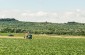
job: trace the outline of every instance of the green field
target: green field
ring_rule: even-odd
[[[12,39],[8,38],[0,38],[0,55],[85,55],[85,38],[64,38],[50,37],[46,36],[48,37],[42,35],[42,36],[35,35],[35,37],[34,35],[32,40],[26,39],[16,39],[10,38]]]

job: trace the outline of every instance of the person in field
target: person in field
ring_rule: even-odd
[[[26,32],[24,38],[27,39],[32,39],[32,34],[29,33],[31,32]]]
[[[29,35],[29,32],[26,32],[24,38],[27,39]]]

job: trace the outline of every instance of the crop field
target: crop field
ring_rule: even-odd
[[[36,35],[32,37],[34,38],[30,40],[29,39],[15,38],[0,38],[0,55],[85,55],[85,38],[66,38],[52,37],[42,35],[40,36]]]

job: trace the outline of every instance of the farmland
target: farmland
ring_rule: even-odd
[[[58,23],[42,22],[26,22],[20,21],[13,19],[9,19],[9,18],[7,19],[0,19],[0,55],[85,55],[85,23],[70,22],[66,23]],[[33,35],[33,39],[29,40],[31,39],[24,39],[24,36],[25,32],[29,32],[28,31]],[[13,35],[14,36],[9,36],[9,35]]]
[[[0,38],[0,55],[85,55],[85,38],[65,38],[61,37],[63,38],[59,37],[49,37],[52,35],[33,35],[33,39],[31,40],[27,39],[23,39],[15,38],[17,39],[13,38],[9,39],[10,38]]]

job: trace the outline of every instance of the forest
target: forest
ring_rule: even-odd
[[[30,22],[20,21],[13,18],[1,18],[0,21],[0,33],[21,33],[28,32],[28,31],[32,33],[33,34],[51,34],[64,35],[85,35],[85,23],[72,22],[62,23],[58,23],[44,22]]]

